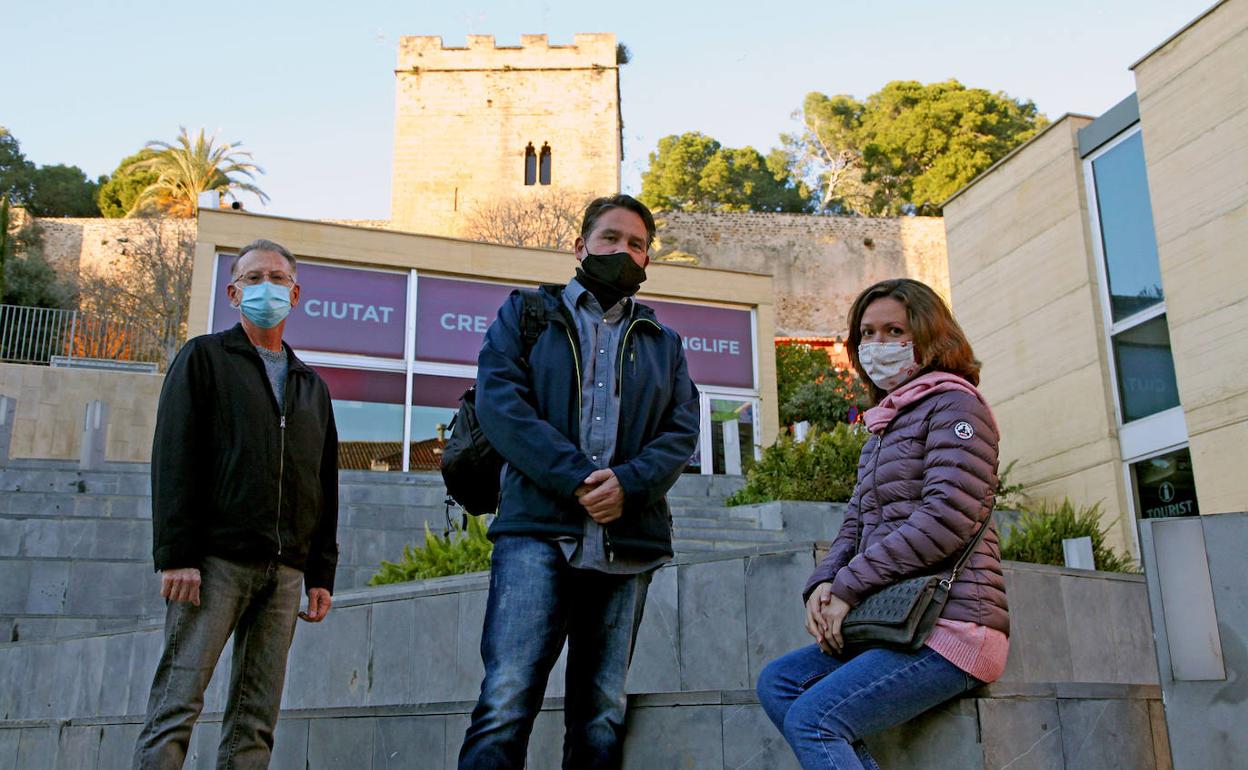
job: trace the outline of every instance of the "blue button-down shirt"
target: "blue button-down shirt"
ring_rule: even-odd
[[[625,298],[604,312],[596,298],[574,278],[564,288],[562,300],[573,316],[580,342],[581,372],[580,448],[598,468],[608,468],[614,455],[621,414],[619,392],[615,386],[616,366],[622,340],[631,320],[633,305],[632,298]],[[636,560],[614,554],[609,547],[609,538],[605,529],[587,515],[583,535],[579,543],[573,538],[558,538],[570,566],[617,574],[634,574],[650,570],[666,562],[667,558]]]

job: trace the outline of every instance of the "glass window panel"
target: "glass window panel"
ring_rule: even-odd
[[[1163,315],[1113,336],[1113,343],[1124,424],[1180,405],[1166,319]]]
[[[1140,518],[1159,518],[1179,516],[1193,516],[1199,514],[1190,451],[1187,447],[1167,454],[1135,463],[1131,466],[1137,498],[1137,511]]]
[[[411,435],[409,470],[414,471],[439,471],[442,448],[445,443],[445,431],[456,411],[459,398],[465,390],[473,384],[472,379],[417,374],[413,377],[412,404],[410,413]]]
[[[1141,134],[1137,132],[1092,162],[1102,241],[1107,269],[1112,317],[1117,321],[1162,301],[1163,297],[1151,205],[1148,189]]]
[[[712,473],[738,475],[743,473],[754,464],[754,402],[748,401],[711,398],[710,403],[711,415]]]
[[[400,470],[403,430],[404,372],[382,372],[334,367],[316,366],[316,370],[328,385],[339,437],[339,467],[344,470]]]

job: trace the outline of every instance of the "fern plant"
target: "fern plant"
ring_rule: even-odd
[[[403,557],[399,562],[382,561],[379,571],[370,579],[369,585],[381,585],[484,571],[489,569],[492,545],[486,536],[486,527],[483,516],[467,516],[467,527],[452,524],[452,531],[445,536],[432,533],[426,522],[425,529],[425,542],[424,547],[404,546]]]
[[[1061,566],[1065,564],[1062,540],[1070,538],[1091,537],[1095,569],[1112,572],[1138,572],[1134,561],[1113,551],[1104,541],[1108,528],[1101,529],[1101,507],[1099,502],[1089,507],[1077,507],[1067,498],[1060,503],[1041,502],[1038,507],[1025,508],[1015,526],[1006,537],[1001,547],[1001,559]]]

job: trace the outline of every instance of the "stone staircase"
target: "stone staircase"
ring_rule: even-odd
[[[111,463],[86,472],[65,461],[15,460],[0,469],[0,641],[62,637],[128,627],[154,620],[164,611],[151,565],[151,519],[150,470],[146,464]],[[381,473],[346,471],[340,474],[339,564],[336,591],[365,587],[382,560],[399,560],[405,544],[422,544],[426,525],[438,534],[461,515],[458,509],[447,510],[441,476],[431,473]],[[725,499],[743,484],[742,478],[687,475],[680,479],[668,497],[673,509],[675,548],[678,554],[736,550],[793,541],[779,517],[765,515],[758,506],[724,507]]]

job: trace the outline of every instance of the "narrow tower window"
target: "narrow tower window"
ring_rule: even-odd
[[[539,175],[540,185],[551,185],[551,149],[548,143],[544,143],[540,152]]]
[[[527,187],[536,184],[537,180],[537,158],[535,150],[531,141],[525,149],[524,183]]]

